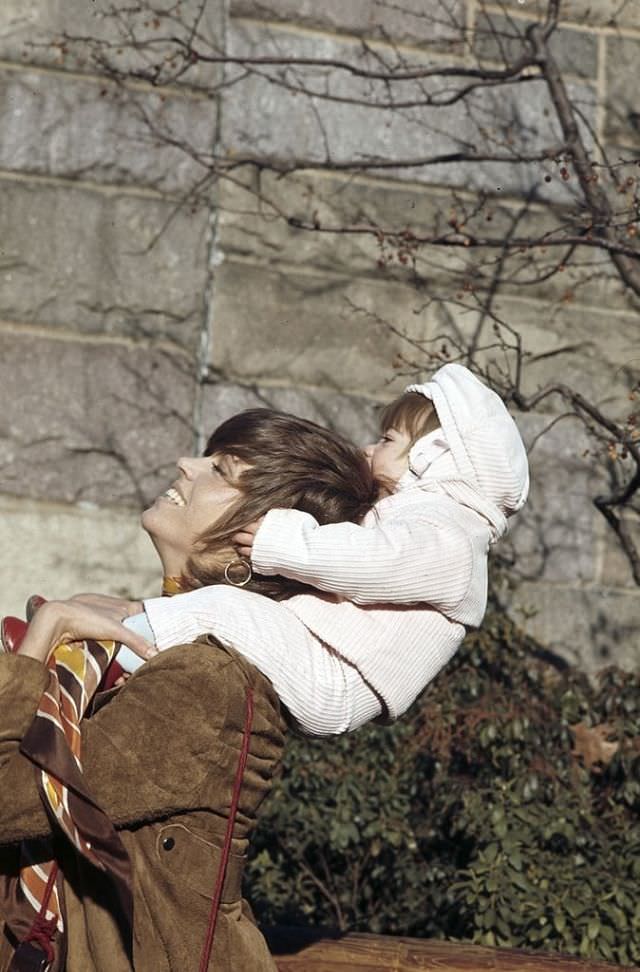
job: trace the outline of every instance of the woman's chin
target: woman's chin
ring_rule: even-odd
[[[154,508],[157,503],[157,499],[153,504],[141,513],[140,522],[142,527],[147,533],[151,534],[153,529],[154,512],[155,512]]]
[[[140,519],[140,523],[142,528],[148,535],[156,547],[161,546],[163,533],[166,529],[165,520],[159,508],[160,504],[159,500],[155,500],[153,504],[142,512]]]
[[[157,499],[152,506],[142,512],[140,520],[142,528],[146,532],[155,548],[162,564],[163,571],[165,575],[177,576],[181,574],[188,558],[187,554],[183,548],[183,544],[176,542],[175,530],[172,535],[167,529],[166,519],[158,509],[160,504]]]

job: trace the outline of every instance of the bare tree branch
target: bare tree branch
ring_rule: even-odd
[[[582,422],[597,443],[592,463],[610,474],[611,487],[592,501],[614,532],[640,586],[640,556],[627,519],[640,493],[640,446],[635,415],[613,419],[604,406],[555,379],[528,396],[526,376],[533,365],[565,360],[587,344],[570,338],[530,353],[518,328],[500,311],[500,298],[522,288],[553,291],[557,305],[589,290],[595,280],[616,284],[632,299],[640,297],[640,195],[636,153],[611,150],[598,136],[597,126],[565,77],[555,53],[562,7],[559,0],[540,0],[541,14],[478,0],[475,27],[448,21],[463,46],[429,55],[398,45],[380,29],[383,43],[345,41],[340,52],[323,57],[291,53],[270,28],[254,35],[248,26],[232,51],[206,35],[205,0],[198,0],[189,18],[178,4],[167,9],[149,0],[128,4],[113,4],[107,17],[116,34],[107,38],[67,34],[56,45],[65,58],[78,51],[116,84],[124,101],[161,89],[161,97],[186,90],[211,99],[265,89],[283,112],[303,110],[310,137],[282,147],[270,139],[269,124],[257,139],[249,124],[208,151],[166,124],[140,102],[136,113],[154,144],[180,152],[194,164],[192,182],[176,202],[176,212],[207,197],[213,186],[247,194],[256,212],[246,214],[318,237],[360,237],[372,240],[370,275],[393,274],[426,298],[418,313],[439,312],[444,325],[428,338],[408,334],[378,313],[351,306],[402,342],[397,363],[402,372],[449,360],[462,360],[487,379],[506,400],[525,411],[562,409],[546,426],[546,431],[568,415]],[[414,220],[383,206],[384,219],[356,206],[345,216],[341,207],[316,202],[311,188],[303,205],[299,192],[286,191],[300,177],[320,183],[322,173],[341,183],[393,179],[410,193],[412,185],[437,184],[439,193],[448,192],[452,206]],[[362,122],[363,140],[343,146],[341,106],[350,106]],[[522,93],[533,92],[544,106],[531,124]],[[458,313],[474,314],[470,335],[453,319]],[[398,124],[402,137],[379,138],[379,128]],[[636,385],[630,366],[623,380]]]

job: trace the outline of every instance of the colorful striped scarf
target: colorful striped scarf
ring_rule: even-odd
[[[116,650],[116,642],[87,640],[57,646],[47,660],[48,682],[32,723],[22,741],[20,750],[35,766],[39,790],[46,810],[52,821],[54,833],[61,831],[80,854],[98,869],[110,873],[119,896],[125,918],[131,920],[132,899],[130,862],[123,844],[109,819],[93,799],[82,774],[80,722]],[[34,922],[15,952],[10,970],[53,968],[64,938],[64,903],[62,897],[62,877],[54,858],[42,861],[42,844],[38,841],[36,864],[33,842],[23,841],[18,894],[33,911]]]
[[[33,721],[22,741],[20,750],[35,766],[41,798],[52,821],[54,834],[61,831],[80,854],[98,869],[109,873],[119,898],[123,917],[132,929],[132,879],[130,862],[124,846],[110,820],[93,799],[82,774],[80,722],[119,646],[113,641],[86,640],[57,646],[46,662],[49,678]],[[22,936],[8,972],[42,972],[60,967],[64,960],[64,903],[62,893],[62,876],[52,850],[50,860],[42,851],[42,842],[24,841],[21,847],[21,868],[16,894],[23,911],[34,913],[26,936]],[[180,577],[164,577],[162,595],[170,596],[183,590]]]

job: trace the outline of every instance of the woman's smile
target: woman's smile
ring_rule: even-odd
[[[169,487],[161,497],[169,500],[178,506],[183,507],[187,504],[183,497],[175,487]]]
[[[239,476],[248,466],[234,457],[220,454],[210,457],[182,457],[177,464],[180,476],[142,515],[142,524],[152,540],[162,560],[166,573],[178,575],[183,570],[197,539],[231,509],[242,494],[237,484]]]

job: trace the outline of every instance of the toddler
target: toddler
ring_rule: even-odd
[[[253,535],[250,530],[240,538],[256,572],[263,575],[281,575],[315,587],[317,592],[301,593],[279,602],[232,586],[218,585],[144,602],[145,613],[126,622],[162,650],[207,632],[239,651],[269,678],[298,727],[307,734],[326,735],[352,730],[374,718],[398,719],[458,649],[468,629],[480,625],[487,605],[487,550],[507,531],[507,517],[521,508],[528,493],[529,477],[525,449],[517,429],[501,399],[464,366],[447,363],[425,384],[412,385],[382,413],[382,438],[365,451],[385,493],[360,524],[342,523],[320,526],[312,516],[296,509],[269,511]],[[132,672],[143,661],[123,646],[117,661]]]

